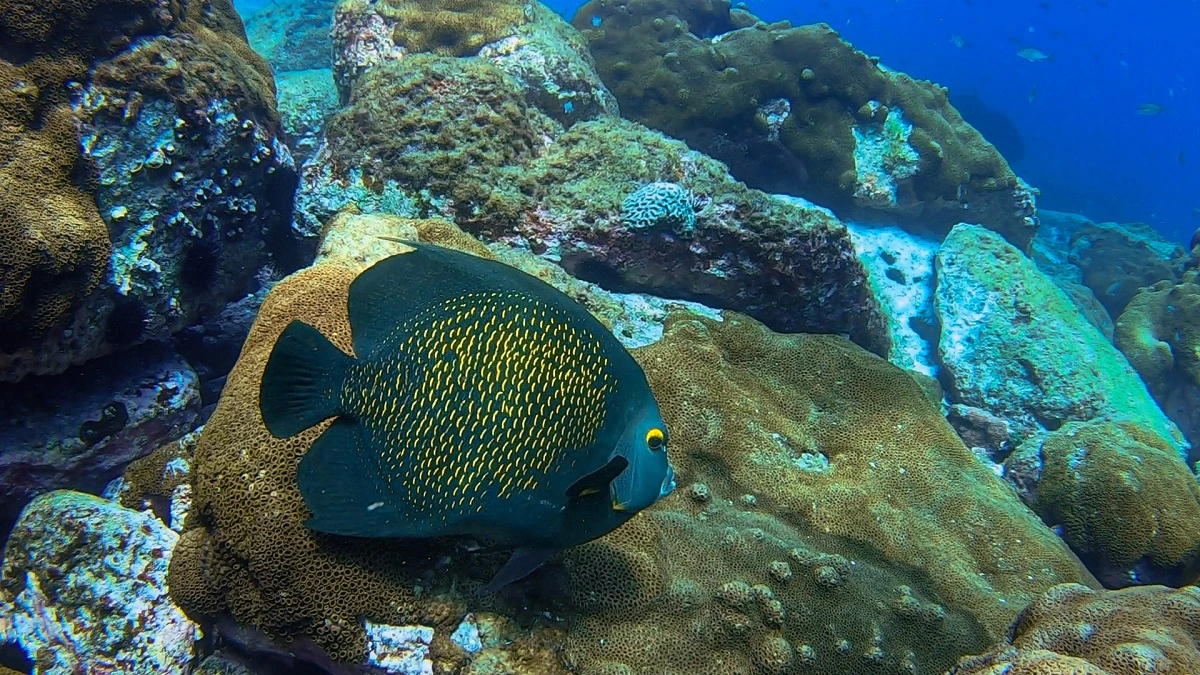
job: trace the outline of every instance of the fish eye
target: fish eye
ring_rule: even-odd
[[[665,443],[665,436],[663,430],[659,428],[652,428],[647,433],[645,438],[647,446],[652,450],[658,450],[662,449]]]

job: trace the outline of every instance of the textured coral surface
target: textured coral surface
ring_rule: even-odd
[[[1183,675],[1200,672],[1200,590],[1191,586],[1178,590],[1159,586],[1124,589],[1120,591],[1094,591],[1075,584],[1065,584],[1048,591],[1021,614],[1008,639],[985,655],[965,658],[947,675]]]
[[[1200,484],[1173,447],[1152,431],[1134,423],[1096,420],[1084,423],[1070,422],[1043,438],[1026,441],[1006,462],[1007,473],[1029,503],[1049,525],[1062,527],[1064,538],[1104,584],[1117,587],[1135,584],[1162,584],[1179,585],[1193,583],[1200,572]]]
[[[278,124],[270,68],[246,43],[241,23],[229,0],[95,0],[36,3],[12,0],[0,4],[0,265],[5,271],[0,288],[0,381],[16,381],[29,374],[48,374],[153,336],[162,338],[245,291],[265,258],[264,235],[290,208],[292,170],[287,148],[277,142]]]

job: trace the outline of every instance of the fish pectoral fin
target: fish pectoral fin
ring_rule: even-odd
[[[297,485],[312,516],[305,524],[311,529],[336,535],[366,537],[393,537],[412,536],[410,520],[397,511],[395,497],[383,489],[381,481],[362,459],[358,446],[356,423],[345,419],[338,419],[315,441],[301,460],[297,472]]]
[[[598,493],[607,489],[610,483],[628,467],[629,463],[627,459],[618,455],[609,460],[609,462],[599,469],[588,474],[579,479],[567,489],[567,498],[572,499]]]
[[[515,550],[509,560],[480,591],[484,593],[491,593],[509,584],[524,578],[547,562],[557,554],[560,549],[554,548],[520,548]]]

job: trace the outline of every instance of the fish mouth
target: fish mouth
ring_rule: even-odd
[[[676,487],[676,483],[674,473],[672,468],[668,466],[667,471],[667,475],[665,476],[660,488],[660,499],[670,494]]]

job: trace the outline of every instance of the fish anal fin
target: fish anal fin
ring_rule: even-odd
[[[397,508],[397,498],[384,488],[376,471],[363,460],[358,445],[356,422],[340,418],[332,424],[312,445],[301,460],[297,472],[297,485],[312,516],[305,524],[311,529],[331,534],[361,537],[401,537],[413,535],[411,520]]]
[[[620,455],[612,457],[603,467],[580,478],[567,489],[567,497],[571,499],[594,494],[607,490],[609,484],[629,466],[629,461]]]

